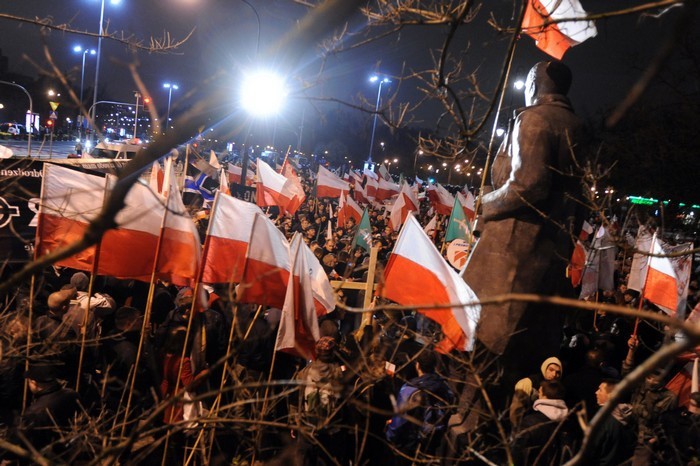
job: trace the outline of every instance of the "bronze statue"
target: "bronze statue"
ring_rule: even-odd
[[[575,175],[573,150],[582,133],[582,120],[576,116],[566,95],[572,80],[570,68],[560,62],[539,62],[529,71],[525,91],[526,107],[518,111],[513,125],[496,156],[491,174],[494,190],[481,197],[480,238],[465,270],[464,279],[481,299],[508,293],[565,294],[571,287],[565,277],[565,270],[573,248],[572,233],[578,232],[583,218],[580,204],[576,201],[582,194],[581,174]],[[477,340],[493,354],[513,359],[505,366],[515,367],[537,362],[557,352],[564,311],[520,302],[509,302],[501,304],[484,304],[477,330]]]

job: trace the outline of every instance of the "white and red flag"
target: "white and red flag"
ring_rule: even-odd
[[[410,212],[419,212],[419,203],[415,194],[408,184],[404,182],[400,192],[391,210],[390,217],[390,226],[396,231],[398,231]]]
[[[438,184],[430,191],[428,196],[431,203],[437,212],[442,215],[450,215],[456,199],[442,185]]]
[[[347,193],[343,193],[340,198],[337,216],[337,226],[344,229],[346,223],[349,218],[354,218],[356,226],[360,222],[362,214],[362,209]]]
[[[522,31],[535,40],[537,47],[554,58],[560,60],[569,48],[597,35],[597,30],[594,23],[585,19],[587,14],[578,0],[529,0],[522,24]]]
[[[219,190],[221,193],[229,195],[231,194],[229,181],[225,171],[222,167],[219,171],[219,179],[220,183]]]
[[[203,270],[202,283],[237,283],[241,281],[245,264],[246,253],[252,230],[255,214],[263,214],[260,208],[254,204],[240,200],[229,195],[219,193],[211,210],[209,234],[206,240],[207,255]]]
[[[290,269],[289,243],[279,229],[263,213],[257,213],[254,218],[253,225],[251,231],[244,270],[238,289],[239,302],[252,303],[280,308],[284,305]]]
[[[437,215],[436,213],[424,228],[425,233],[433,240],[434,240],[437,232],[437,228],[438,224],[437,219]]]
[[[377,201],[381,201],[389,199],[400,192],[400,188],[398,184],[388,181],[380,177],[378,184],[375,197]]]
[[[303,200],[297,186],[281,174],[277,173],[266,163],[258,158],[257,165],[257,170],[258,180],[256,193],[257,205],[261,207],[268,206],[278,206],[281,212],[287,212],[292,215],[297,211]]]
[[[212,167],[218,171],[222,168],[220,163],[216,154],[213,150],[210,150],[210,154],[209,163]]]
[[[593,232],[594,231],[594,227],[589,223],[585,220],[584,219],[582,226],[581,231],[579,234],[579,239],[582,241],[586,241]]]
[[[385,165],[383,163],[379,165],[378,169],[380,177],[387,181],[391,181],[392,180],[389,172]]]
[[[363,173],[365,177],[373,179],[377,181],[379,180],[379,176],[373,171],[369,169],[365,168],[363,171]]]
[[[321,165],[319,165],[317,180],[317,197],[319,198],[323,197],[338,198],[343,191],[349,191],[349,184],[345,181]]]
[[[334,311],[336,304],[336,298],[335,293],[331,285],[327,274],[319,261],[305,242],[304,242],[301,233],[296,234],[297,239],[301,244],[301,248],[306,258],[307,267],[311,277],[311,287],[317,316],[320,317]],[[294,237],[290,245],[290,251],[293,251],[294,241]]]
[[[668,257],[658,257],[657,255],[667,255],[657,237],[652,238],[652,255],[649,260],[645,283],[643,291],[643,297],[655,304],[664,308],[669,312],[674,313],[677,307],[678,301],[678,296],[676,274],[672,264]]]
[[[477,323],[482,309],[479,304],[463,305],[477,301],[477,297],[469,287],[445,261],[413,216],[409,215],[389,259],[385,272],[385,281],[381,295],[403,305],[416,305],[426,306],[420,312],[441,325],[445,338],[435,347],[438,351],[446,353],[453,349],[468,351],[473,348]],[[435,308],[431,306],[452,304],[452,307]]]
[[[180,194],[176,187],[164,189],[169,194],[167,204],[163,198],[154,194],[150,187],[140,181],[132,186],[125,198],[125,205],[115,216],[117,227],[106,232],[100,243],[98,274],[144,281],[150,281],[159,238],[162,234],[162,239],[156,273],[157,277],[179,285],[193,285],[198,270],[201,250],[198,233],[182,202]],[[79,240],[83,235],[88,225],[98,214],[104,202],[106,184],[114,181],[46,163],[42,191],[42,197],[37,234],[37,252],[39,256]],[[59,262],[61,265],[91,272],[95,255],[95,246]],[[175,179],[166,172],[165,187],[169,186]]]
[[[242,168],[238,166],[232,164],[228,164],[227,169],[228,177],[230,183],[241,184]],[[255,172],[249,168],[246,174],[246,185],[249,186],[253,184],[255,176]]]
[[[465,194],[458,192],[457,197],[459,201],[462,206],[465,215],[470,222],[474,222],[476,211],[475,202],[475,198],[473,194],[467,189]]]
[[[314,347],[316,342],[320,337],[317,311],[313,293],[313,283],[314,277],[309,262],[309,256],[305,252],[303,239],[296,233],[289,248],[290,270],[284,298],[275,349],[279,351],[285,351],[308,360],[315,357]]]
[[[356,179],[354,181],[354,197],[356,201],[366,204],[370,202],[366,192],[366,187],[362,186],[361,182]]]
[[[378,188],[378,179],[367,176],[366,177],[365,191],[364,191],[366,198],[370,201],[375,200],[377,194]],[[367,172],[367,170],[364,171]]]
[[[163,190],[164,172],[159,161],[155,161],[152,166],[152,167],[149,179],[149,185],[154,193],[162,194]]]

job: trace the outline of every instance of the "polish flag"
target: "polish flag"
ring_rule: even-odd
[[[370,170],[365,168],[363,171],[364,176],[372,179],[378,181],[379,177],[374,171]]]
[[[210,150],[210,156],[209,163],[212,167],[218,171],[222,168],[220,163],[216,154],[213,150]]]
[[[353,170],[350,171],[351,179],[350,181],[355,180],[361,183],[362,181],[362,175],[357,172]]]
[[[306,359],[312,359],[315,355],[315,343],[320,337],[317,312],[314,300],[312,288],[313,276],[308,262],[309,258],[302,246],[304,243],[298,232],[293,239],[289,251],[290,269],[282,307],[281,320],[275,347],[279,351],[284,351]]]
[[[400,188],[398,184],[387,181],[380,177],[378,184],[375,197],[377,201],[382,201],[386,199],[390,199],[394,195],[398,194],[400,192]]]
[[[459,192],[457,194],[458,199],[464,211],[466,217],[472,222],[474,221],[475,217],[475,198],[473,194],[468,190],[466,190],[466,194]]]
[[[257,165],[257,169],[258,179],[256,197],[258,206],[278,206],[282,212],[287,212],[293,215],[299,207],[303,201],[299,196],[298,188],[292,182],[282,175],[277,173],[266,163],[258,158]]]
[[[245,264],[246,253],[252,230],[253,224],[256,214],[263,214],[262,210],[254,204],[240,200],[220,192],[211,211],[209,234],[207,238],[207,255],[202,278],[203,283],[237,283],[241,281]]]
[[[228,164],[227,169],[228,177],[230,183],[241,184],[242,168],[236,165]],[[254,181],[254,172],[249,168],[246,175],[246,185],[250,186]]]
[[[377,179],[368,176],[366,179],[365,190],[366,198],[371,201],[375,199],[377,194],[378,188],[378,183]],[[364,171],[367,172],[367,170]]]
[[[163,189],[164,173],[159,161],[155,161],[152,166],[149,181],[149,186],[155,193],[162,194]]]
[[[246,303],[251,303],[280,308],[284,305],[290,269],[289,243],[284,236],[270,220],[263,213],[257,213],[254,218],[252,226],[243,274],[238,288],[239,302]]]
[[[380,177],[387,181],[392,181],[391,177],[388,170],[384,164],[382,162],[379,167],[378,169]]]
[[[317,180],[317,197],[320,198],[324,197],[335,198],[339,198],[343,191],[349,191],[349,184],[345,181],[324,167],[319,165]]]
[[[569,48],[597,35],[597,30],[593,22],[585,20],[586,14],[578,0],[529,0],[522,24],[522,30],[534,39],[538,48],[556,59],[560,60]]]
[[[298,232],[295,236],[300,243],[300,247],[303,251],[306,258],[307,269],[311,277],[311,287],[317,316],[320,317],[333,311],[336,306],[336,298],[335,293],[331,285],[327,274],[319,261],[303,240],[303,236]],[[294,250],[294,239],[293,237],[290,246],[290,251]]]
[[[354,197],[356,201],[366,204],[370,202],[367,196],[366,192],[365,187],[362,186],[361,182],[356,179],[354,181]]]
[[[429,198],[432,204],[437,212],[442,215],[450,215],[455,202],[454,198],[442,185],[438,184],[430,191],[432,195],[429,194]]]
[[[222,167],[220,170],[219,179],[220,183],[219,190],[221,193],[229,195],[231,194],[229,181],[225,171]]]
[[[390,215],[390,224],[395,231],[398,231],[410,212],[419,212],[419,203],[415,194],[408,184],[404,182],[400,193],[392,208]]]
[[[36,255],[39,257],[79,241],[84,235],[90,222],[96,218],[102,209],[108,181],[103,177],[88,174],[46,162],[44,166],[36,238]],[[95,254],[95,247],[93,246],[58,262],[56,264],[85,271],[91,271]]]
[[[433,240],[434,240],[437,232],[437,215],[436,213],[424,228],[425,233]]]
[[[415,179],[415,184],[419,185],[419,186],[425,183],[424,182],[424,181],[420,179],[420,178],[416,176]]]
[[[650,257],[643,294],[643,297],[655,304],[673,312],[677,309],[678,297],[676,275],[672,264],[668,257],[658,257],[653,255],[666,255],[658,239],[654,236],[652,248],[652,256]]]
[[[573,287],[577,287],[581,284],[586,264],[586,260],[588,252],[579,239],[576,243],[570,262],[568,269],[568,275]]]
[[[419,312],[440,324],[445,337],[436,348],[440,352],[446,353],[453,349],[468,351],[473,349],[476,329],[482,307],[478,304],[463,306],[458,304],[477,301],[476,295],[443,258],[420,226],[411,213],[407,219],[391,254],[385,272],[385,281],[381,295],[402,305],[426,305]],[[450,308],[431,308],[430,304],[435,305],[455,304]]]
[[[337,219],[338,226],[343,228],[349,218],[354,218],[356,226],[360,222],[362,214],[362,210],[358,204],[346,193],[343,193],[340,198]]]
[[[594,229],[594,227],[589,223],[585,220],[584,219],[581,230],[579,234],[579,239],[582,241],[586,241],[591,234],[593,233]]]
[[[690,400],[690,395],[699,389],[698,385],[700,376],[699,361],[696,352],[687,352],[677,357],[676,361],[686,362],[679,372],[666,384],[665,388],[674,393],[678,398],[678,405],[688,407]]]

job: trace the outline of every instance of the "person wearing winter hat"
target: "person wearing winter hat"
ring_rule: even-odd
[[[61,338],[66,337],[71,327],[63,323],[63,318],[71,305],[71,301],[76,297],[76,289],[72,287],[67,287],[59,291],[50,294],[47,300],[48,312],[36,320],[34,327],[42,340],[46,340],[50,338]]]
[[[556,381],[560,380],[563,372],[563,366],[560,360],[556,357],[549,357],[542,362],[540,369],[541,374],[534,374],[519,380],[515,386],[513,398],[510,407],[510,422],[515,429],[520,423],[524,414],[538,397],[538,390],[542,381]]]
[[[539,397],[534,403],[532,409],[525,414],[515,436],[511,449],[515,465],[533,464],[536,458],[540,457],[540,464],[560,464],[559,458],[562,445],[561,439],[565,439],[572,429],[567,421],[569,412],[564,400],[565,390],[562,384],[555,380],[544,380],[538,390]]]

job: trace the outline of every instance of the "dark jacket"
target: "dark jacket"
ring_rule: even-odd
[[[570,446],[573,442],[574,431],[573,420],[570,416],[564,400],[539,399],[535,403],[532,408],[523,418],[510,448],[516,465],[531,465],[536,463],[540,465],[561,464],[561,454],[566,446]]]
[[[628,404],[617,405],[612,414],[605,421],[590,439],[590,454],[586,459],[585,464],[590,465],[611,466],[615,466],[620,464],[631,457],[634,449],[635,441],[635,431],[632,421],[631,408]]]
[[[447,423],[451,414],[451,409],[455,402],[455,397],[452,391],[440,375],[428,373],[413,379],[401,387],[397,401],[397,408],[398,412],[391,420],[386,432],[387,440],[401,449],[404,453],[412,454],[420,444],[422,451],[429,453],[435,450],[445,432]],[[412,422],[407,418],[411,418],[419,423]]]
[[[75,391],[64,388],[57,382],[53,383],[40,392],[34,395],[34,400],[24,413],[20,419],[19,429],[29,440],[35,448],[40,449],[60,437],[53,427],[67,428],[78,408],[78,396]]]

